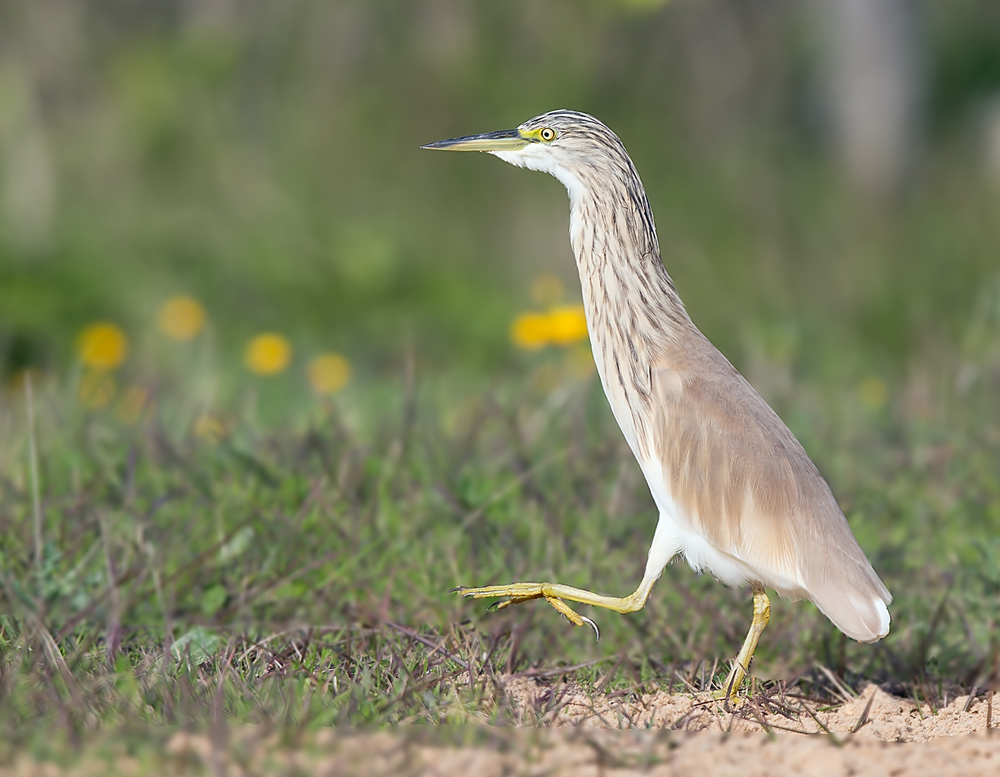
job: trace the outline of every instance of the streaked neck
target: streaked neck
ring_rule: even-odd
[[[653,217],[639,178],[635,176],[627,182],[601,180],[599,185],[585,185],[571,191],[570,239],[580,275],[583,299],[592,339],[613,329],[630,338],[645,336],[657,339],[670,336],[672,330],[691,323],[661,258]]]

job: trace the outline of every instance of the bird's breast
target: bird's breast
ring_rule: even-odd
[[[628,320],[629,315],[619,308],[622,318],[616,321],[600,310],[592,310],[585,302],[595,365],[612,412],[631,450],[638,460],[649,459],[652,452],[649,423],[652,416],[651,364],[648,344],[637,336]]]

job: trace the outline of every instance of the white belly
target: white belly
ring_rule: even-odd
[[[776,573],[771,569],[758,569],[732,554],[718,548],[690,528],[694,524],[670,495],[660,463],[645,457],[636,456],[659,511],[659,519],[649,551],[645,575],[658,577],[666,565],[677,553],[681,553],[695,572],[707,571],[726,585],[737,587],[745,585],[751,581],[758,581],[773,589],[786,598],[797,599],[806,595],[801,582]]]

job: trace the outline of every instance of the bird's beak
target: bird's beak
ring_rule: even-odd
[[[424,149],[456,151],[479,151],[483,152],[502,151],[515,151],[525,147],[532,141],[523,137],[517,129],[497,131],[439,141],[420,146]]]

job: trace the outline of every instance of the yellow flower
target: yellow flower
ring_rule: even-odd
[[[272,333],[263,333],[253,338],[247,346],[244,359],[246,367],[252,372],[259,375],[272,375],[277,374],[285,370],[291,361],[292,350],[289,341],[280,335]]]
[[[886,404],[888,397],[888,387],[882,379],[873,375],[865,378],[859,383],[856,390],[859,399],[864,406],[872,411],[877,411],[882,409]]]
[[[107,406],[117,393],[117,385],[113,376],[108,372],[101,370],[86,370],[81,377],[77,391],[78,398],[87,408],[96,409]]]
[[[552,344],[565,346],[587,338],[588,334],[583,305],[569,305],[553,308],[548,315],[548,339]]]
[[[563,294],[563,286],[562,282],[558,277],[551,273],[546,273],[535,278],[531,285],[530,289],[531,297],[536,304],[543,306],[548,306],[553,305],[561,299]]]
[[[159,329],[169,338],[179,341],[186,341],[191,339],[201,332],[205,324],[206,316],[204,309],[200,303],[191,297],[187,296],[176,296],[167,300],[160,309],[158,319]]]
[[[77,348],[79,359],[88,367],[98,370],[112,370],[118,367],[125,359],[128,348],[127,337],[119,327],[111,323],[105,322],[97,322],[85,328],[78,337]]]
[[[578,304],[553,307],[548,313],[527,312],[518,316],[513,323],[511,329],[511,338],[516,345],[525,349],[539,349],[546,345],[567,346],[587,338],[588,334],[583,306]]]
[[[308,378],[311,386],[317,394],[331,394],[337,392],[349,382],[351,375],[351,365],[344,357],[336,353],[325,353],[313,358],[308,367]]]
[[[512,324],[511,331],[511,338],[516,345],[521,348],[531,350],[539,349],[548,343],[549,335],[548,316],[530,312],[519,315]]]

